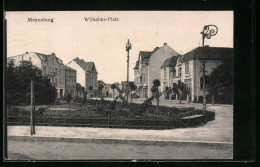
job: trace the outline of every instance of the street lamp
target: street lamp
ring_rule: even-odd
[[[126,94],[126,99],[127,97],[126,101],[128,102],[128,96],[129,82],[129,52],[132,47],[131,43],[130,42],[128,38],[128,41],[126,45],[127,57],[127,79]]]
[[[203,109],[206,109],[206,102],[205,87],[205,64],[204,49],[204,42],[205,38],[209,39],[212,37],[210,36],[215,36],[217,34],[218,30],[217,26],[215,25],[206,25],[203,27],[203,31],[201,32],[202,36],[202,43],[203,53],[202,53],[203,55],[202,56],[204,60],[202,61],[203,69]]]

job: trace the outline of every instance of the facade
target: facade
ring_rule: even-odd
[[[82,59],[80,59],[77,57],[66,65],[76,70],[77,72],[77,83],[80,83],[85,89],[88,94],[88,96],[98,96],[98,86],[97,77],[98,73],[95,66],[94,62],[86,62]],[[93,86],[93,90],[91,91],[89,90],[89,86]]]
[[[121,81],[120,85],[119,86],[120,90],[121,89],[124,93],[127,88],[127,81]],[[129,84],[132,83],[134,84],[136,82],[132,81],[129,81]],[[130,86],[129,89],[130,91]]]
[[[226,59],[234,57],[233,56],[233,48],[213,47],[206,46],[204,49],[204,57],[203,54],[203,48],[199,47],[183,55],[178,57],[175,68],[175,73],[170,74],[166,73],[167,77],[169,77],[170,81],[167,80],[167,84],[172,86],[173,84],[178,82],[178,80],[180,80],[185,83],[188,88],[189,88],[191,95],[191,100],[193,101],[198,98],[198,97],[203,95],[203,69],[202,62],[205,61],[205,81],[206,93],[209,93],[207,92],[207,88],[209,81],[209,76],[212,71],[217,67],[223,63]]]
[[[157,47],[152,51],[140,51],[138,60],[134,69],[135,77],[135,84],[136,84],[138,88],[137,95],[138,95],[142,98],[146,98],[151,96],[152,94],[151,89],[153,85],[153,80],[157,79],[161,81],[161,67],[165,60],[170,58],[174,56],[178,56],[179,54],[169,46],[168,46],[166,42],[162,47]],[[159,90],[163,91],[163,87],[161,86],[160,85]]]
[[[180,56],[179,54],[178,56],[174,56],[165,60],[166,61],[162,64],[161,69],[161,86],[163,91],[166,90],[166,87],[172,87],[173,83],[172,84],[172,79],[173,77],[177,77],[176,74],[176,67],[175,69],[177,61]]]
[[[72,96],[76,96],[77,95],[76,90],[76,83],[77,75],[77,71],[69,67],[64,65],[65,71],[65,86],[66,92],[70,92]]]
[[[63,63],[61,59],[60,59],[53,53],[49,55],[39,53],[35,52],[29,52],[31,53],[26,52],[26,53],[21,55],[10,57],[6,60],[8,61],[6,62],[13,61],[16,66],[18,66],[19,65],[21,61],[31,61],[33,65],[41,69],[43,75],[47,75],[50,78],[51,82],[55,87],[57,91],[58,97],[62,97],[65,93],[66,89],[66,74],[65,76],[66,71],[66,67]],[[76,76],[77,75],[73,76],[76,77]]]
[[[107,97],[109,94],[108,90],[109,92],[109,85],[108,85],[101,80],[98,80],[98,87],[101,85],[103,85],[102,94],[103,97]],[[101,93],[99,90],[98,95],[98,97],[101,97]]]

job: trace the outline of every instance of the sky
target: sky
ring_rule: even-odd
[[[151,51],[156,47],[161,47],[165,42],[178,53],[184,54],[202,45],[202,37],[200,33],[205,25],[213,24],[218,27],[218,33],[210,39],[205,39],[205,45],[217,47],[229,47],[233,48],[233,11],[65,11],[56,11],[38,12],[6,12],[5,16],[7,20],[7,57],[23,54],[27,52],[36,52],[46,54],[54,53],[62,60],[65,65],[77,57],[86,61],[94,61],[98,72],[98,80],[102,80],[106,83],[120,82],[126,80],[127,76],[127,53],[125,48],[128,38],[133,48],[130,50],[129,73],[130,82],[134,80],[134,71],[133,69],[138,58],[139,51]],[[101,18],[109,18],[107,17],[117,18],[118,21],[84,21],[88,17]],[[31,22],[27,20],[30,19],[53,19],[53,22]]]

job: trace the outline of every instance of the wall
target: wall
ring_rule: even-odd
[[[82,84],[80,85],[84,87],[86,86],[85,83],[85,71],[74,61],[72,61],[68,64],[66,65],[76,70],[77,71],[77,75],[76,80],[77,80],[76,82],[80,84]]]
[[[190,74],[185,74],[185,63],[186,62],[182,63],[182,72],[184,75],[183,74],[181,78],[183,83],[184,82],[185,84],[185,79],[190,79],[191,81],[191,99],[192,101],[199,96],[202,96],[203,94],[203,89],[200,89],[200,77],[204,76],[203,75],[203,72],[201,72],[200,67],[200,60],[190,60],[189,63]],[[215,68],[221,64],[222,64],[223,61],[219,60],[207,60],[206,63],[205,68],[206,70],[205,75],[210,75],[210,74],[214,69]]]
[[[167,45],[163,45],[165,46],[161,47],[157,50],[150,56],[149,63],[149,73],[148,90],[148,97],[150,97],[152,95],[151,88],[153,85],[153,80],[157,79],[161,81],[161,66],[164,62],[167,59],[173,57],[171,56],[176,56],[179,54],[176,52],[171,48]],[[159,86],[159,90],[162,90],[161,86],[160,88]]]
[[[37,55],[35,54],[37,53],[31,52],[33,53],[29,53],[27,54],[21,55],[10,57],[7,59],[7,63],[11,60],[13,60],[15,66],[19,66],[20,65],[20,61],[24,60],[25,61],[30,61],[31,59],[32,64],[37,67],[41,69],[41,61]]]
[[[77,74],[76,71],[71,70],[67,69],[65,70],[66,76],[66,83],[65,81],[66,85],[66,91],[71,92],[74,97],[76,94],[76,78]]]

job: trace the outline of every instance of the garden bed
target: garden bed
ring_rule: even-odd
[[[117,102],[117,103],[113,109],[113,102],[108,101],[101,103],[100,101],[92,100],[88,100],[87,105],[72,105],[73,110],[68,110],[68,105],[58,106],[62,108],[66,108],[66,110],[52,110],[53,106],[46,106],[36,107],[35,115],[36,119],[36,125],[49,126],[70,126],[93,127],[101,127],[124,128],[131,128],[154,129],[169,129],[181,127],[187,127],[184,120],[180,118],[195,115],[201,115],[203,116],[196,120],[189,120],[189,126],[195,126],[199,124],[208,122],[215,119],[215,115],[214,111],[204,110],[195,109],[194,107],[186,107],[181,108],[177,107],[151,106],[153,105],[144,108],[142,104],[125,104],[121,102]],[[30,109],[32,108],[28,107],[13,107],[8,110],[8,125],[30,125]]]

